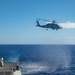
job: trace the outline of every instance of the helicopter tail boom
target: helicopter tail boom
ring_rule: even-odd
[[[35,26],[40,27],[39,21],[36,21],[37,25]]]
[[[38,26],[40,26],[39,22],[37,21],[36,21]]]

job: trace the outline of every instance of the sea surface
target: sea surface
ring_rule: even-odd
[[[19,62],[20,66],[21,64],[22,70],[22,75],[75,75],[75,45],[0,45],[0,57],[3,57],[5,62]]]

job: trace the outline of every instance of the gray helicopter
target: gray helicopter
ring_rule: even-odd
[[[50,29],[56,30],[61,29],[63,28],[59,26],[55,21],[56,20],[51,21],[43,19],[37,19],[36,22],[38,24],[34,26],[44,28],[47,30]],[[46,24],[42,25],[41,26],[39,22],[40,20],[47,21]]]

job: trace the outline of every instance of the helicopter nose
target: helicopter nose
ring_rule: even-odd
[[[37,27],[39,25],[34,25]]]
[[[62,27],[59,28],[62,29]]]

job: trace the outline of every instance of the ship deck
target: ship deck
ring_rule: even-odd
[[[12,71],[16,69],[16,65],[18,64],[11,62],[8,62],[4,63],[5,64],[1,67],[0,68],[0,75],[13,75],[12,72]]]

